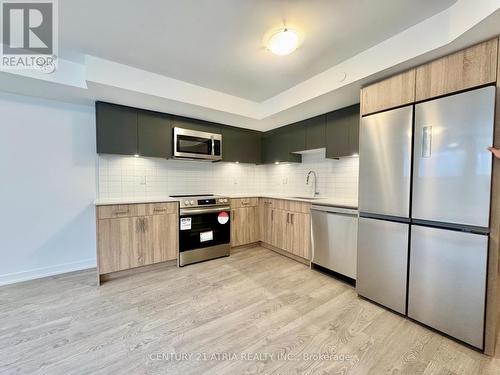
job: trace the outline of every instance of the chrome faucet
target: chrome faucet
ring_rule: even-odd
[[[319,195],[319,193],[317,190],[317,176],[315,171],[312,170],[308,172],[306,180],[306,184],[309,185],[309,181],[311,174],[314,176],[313,189],[313,197],[316,197],[314,196]]]

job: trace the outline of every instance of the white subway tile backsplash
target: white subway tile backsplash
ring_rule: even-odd
[[[227,163],[221,162],[216,163],[172,160],[114,155],[100,155],[98,159],[98,192],[99,198],[153,197],[174,194],[200,194],[204,193],[249,194],[312,195],[312,184],[306,185],[306,174],[313,169],[317,175],[317,189],[321,196],[335,198],[340,200],[357,201],[358,189],[358,175],[359,167],[358,158],[349,158],[334,160],[325,158],[323,149],[314,152],[303,154],[302,163],[295,163],[275,165],[259,165]]]

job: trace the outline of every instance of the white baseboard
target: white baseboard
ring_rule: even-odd
[[[0,286],[5,285],[51,276],[57,275],[70,272],[92,268],[96,268],[96,259],[90,259],[81,261],[62,264],[19,272],[0,275]]]

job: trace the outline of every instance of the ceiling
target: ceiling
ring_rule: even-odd
[[[451,6],[457,0],[306,0],[302,1],[266,0],[151,0],[147,1],[99,0],[59,1],[59,14],[60,56],[78,61],[85,53],[257,102],[263,101],[325,70]],[[263,37],[266,32],[281,27],[284,23],[303,32],[303,43],[297,51],[288,56],[276,56],[265,49]]]
[[[134,1],[112,0],[73,0],[59,2],[59,49],[57,70],[49,74],[31,70],[7,70],[0,68],[0,90],[13,93],[91,106],[98,100],[252,129],[264,131],[348,106],[359,102],[359,91],[362,86],[496,36],[500,35],[500,0],[216,0],[162,0]],[[303,44],[289,56],[276,56],[264,49],[264,35],[285,23],[303,32]]]

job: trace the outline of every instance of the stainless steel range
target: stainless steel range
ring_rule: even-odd
[[[205,195],[176,195],[171,197],[179,200],[179,253],[179,265],[183,266],[194,263],[230,255],[230,202],[229,198],[210,194]]]

